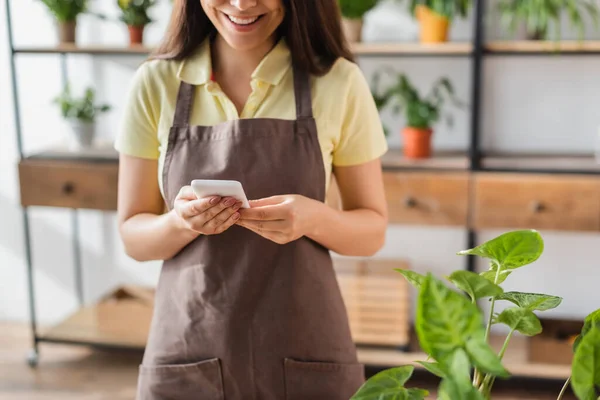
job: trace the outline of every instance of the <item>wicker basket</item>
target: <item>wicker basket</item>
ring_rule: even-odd
[[[408,263],[401,260],[360,260],[335,258],[334,264],[339,284],[348,314],[353,338],[356,344],[363,345],[374,345],[400,347],[404,348],[408,346],[410,341],[410,289],[406,281],[395,269],[408,269]]]

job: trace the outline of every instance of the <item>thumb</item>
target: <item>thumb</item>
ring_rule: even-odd
[[[249,201],[251,208],[255,208],[269,206],[277,205],[282,203],[285,199],[283,196],[273,196],[271,197]]]

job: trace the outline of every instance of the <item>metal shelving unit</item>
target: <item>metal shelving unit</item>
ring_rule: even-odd
[[[416,43],[359,43],[352,46],[355,55],[365,57],[464,57],[471,63],[470,92],[471,115],[470,120],[469,146],[464,153],[439,153],[430,159],[416,161],[404,159],[399,153],[391,151],[384,160],[384,166],[387,170],[492,172],[598,174],[600,169],[591,156],[516,156],[484,154],[480,146],[481,131],[483,78],[483,64],[486,56],[499,56],[524,55],[537,56],[600,55],[600,42],[532,42],[485,42],[484,20],[486,0],[474,0],[474,10],[473,37],[471,42],[453,42],[436,45],[424,45]],[[153,50],[145,46],[129,47],[113,47],[64,45],[52,47],[15,47],[12,26],[10,0],[5,0],[8,32],[12,89],[16,122],[16,138],[21,161],[26,158],[23,152],[23,139],[17,73],[15,66],[15,58],[20,55],[41,55],[58,56],[61,60],[63,82],[67,82],[68,74],[66,59],[70,55],[129,56],[146,56]],[[132,349],[137,350],[144,346],[92,340],[87,341],[53,335],[43,336],[38,331],[35,304],[35,291],[29,214],[28,207],[23,207],[22,212],[27,270],[27,284],[33,344],[29,362],[32,367],[38,363],[39,343],[45,342],[92,346],[102,348]],[[83,279],[79,241],[79,225],[77,209],[72,211],[73,244],[76,290],[80,304],[84,304]],[[364,362],[376,368],[380,360],[385,359],[388,355],[377,353],[371,360],[369,351],[364,351]],[[477,231],[467,228],[467,245],[472,248],[477,242]],[[475,257],[468,257],[464,268],[475,271]],[[532,374],[537,376],[563,379],[563,370],[557,374]],[[525,372],[521,376],[533,376],[525,364],[520,370]],[[118,162],[104,157],[95,161],[104,162]],[[390,355],[392,364],[399,358]],[[410,355],[398,356],[403,359],[410,359]],[[386,361],[379,365],[385,367]]]

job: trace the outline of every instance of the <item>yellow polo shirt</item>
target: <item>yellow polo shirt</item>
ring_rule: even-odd
[[[241,114],[216,83],[210,79],[212,74],[210,45],[208,39],[185,61],[154,60],[145,62],[136,72],[130,87],[121,123],[114,146],[121,153],[141,158],[158,160],[158,176],[162,192],[162,169],[167,148],[169,130],[173,121],[180,80],[197,85],[189,124],[209,126],[241,118],[259,118],[296,119],[291,54],[285,40],[281,40],[262,61],[253,73],[251,82],[252,92]],[[382,156],[388,149],[378,111],[373,100],[368,83],[357,65],[344,59],[339,59],[325,76],[311,78],[313,107],[326,176],[326,190],[329,186],[332,166],[351,166],[367,162]]]

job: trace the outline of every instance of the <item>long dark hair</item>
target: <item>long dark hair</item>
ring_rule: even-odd
[[[339,9],[338,0],[282,0],[286,11],[284,20],[278,30],[279,35],[284,37],[290,48],[293,60],[300,67],[316,75],[321,75],[327,72],[339,57],[354,61],[341,29],[341,18]],[[175,0],[168,29],[162,42],[155,52],[151,55],[152,59],[181,60],[189,56],[205,39],[216,33],[216,29],[205,13],[199,0]]]

